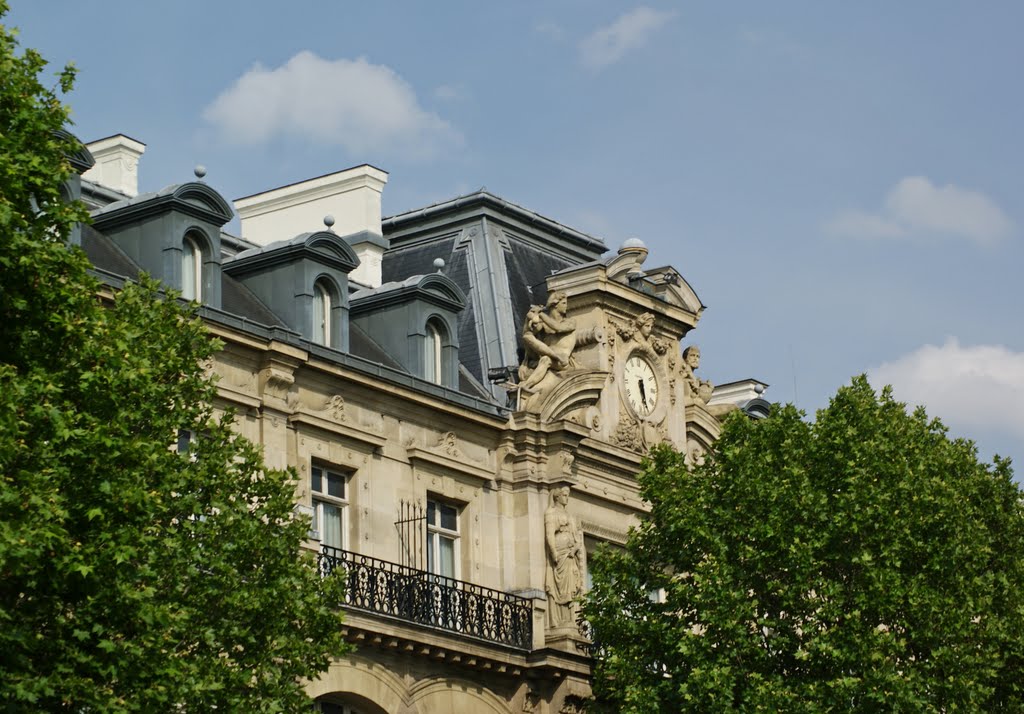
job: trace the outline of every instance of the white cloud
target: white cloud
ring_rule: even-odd
[[[1015,352],[999,345],[961,346],[956,338],[949,337],[942,346],[928,345],[869,371],[869,378],[875,388],[891,383],[895,397],[912,405],[924,404],[930,415],[939,417],[956,432],[975,433],[982,431],[997,431],[1024,439],[1024,352]]]
[[[622,15],[609,26],[599,29],[581,41],[579,45],[580,59],[583,65],[592,69],[599,70],[620,60],[627,52],[641,47],[646,44],[652,33],[676,16],[674,12],[659,11],[642,5]]]
[[[826,226],[828,233],[841,237],[868,238],[890,238],[919,237],[934,234],[943,234],[967,239],[978,243],[989,244],[1006,237],[1012,231],[1012,222],[992,199],[977,191],[961,188],[951,184],[936,186],[925,176],[904,177],[889,191],[882,210],[876,214],[854,211],[841,214]]]
[[[203,112],[203,117],[219,128],[227,139],[242,144],[259,144],[280,135],[306,136],[313,141],[342,147],[363,159],[370,153],[419,158],[430,156],[443,147],[461,142],[461,136],[448,122],[422,108],[411,86],[390,68],[372,63],[363,58],[328,60],[303,50],[278,68],[269,69],[257,64],[217,97]]]

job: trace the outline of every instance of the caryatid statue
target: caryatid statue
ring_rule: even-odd
[[[569,487],[560,487],[551,491],[551,504],[544,514],[546,552],[547,556],[546,585],[549,628],[577,631],[577,598],[581,595],[583,588],[585,564],[585,548],[582,530],[577,522],[568,512]]]

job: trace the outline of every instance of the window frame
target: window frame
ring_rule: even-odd
[[[443,385],[445,381],[444,358],[444,349],[447,336],[447,329],[438,319],[432,318],[426,322],[423,356],[424,362],[424,379],[438,385]]]
[[[319,279],[314,282],[313,291],[313,297],[312,334],[313,342],[330,347],[332,340],[332,331],[331,327],[333,303],[332,292],[323,279]]]
[[[464,508],[462,504],[428,495],[425,519],[426,523],[426,569],[431,575],[459,580],[461,575],[461,521]],[[441,540],[451,541],[452,545],[452,573],[448,574],[442,572],[441,562]],[[443,527],[441,518],[443,509],[454,509],[454,529]],[[431,518],[432,512],[435,517],[434,523]]]
[[[325,464],[314,462],[310,468],[310,487],[312,514],[311,529],[321,544],[342,550],[348,550],[348,534],[349,482],[352,474],[345,470]],[[325,507],[336,508],[339,515],[340,543],[336,544],[325,542],[323,527]],[[329,493],[331,477],[337,477],[341,484],[341,496]],[[320,479],[321,489],[316,488],[316,478]]]
[[[181,281],[181,295],[183,299],[191,301],[201,302],[203,295],[203,252],[199,241],[193,234],[187,233],[182,240]]]

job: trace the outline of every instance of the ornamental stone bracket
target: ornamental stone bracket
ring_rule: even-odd
[[[271,344],[265,355],[258,372],[258,393],[265,406],[289,412],[297,402],[297,391],[294,387],[295,383],[295,373],[306,360],[305,352],[277,342]]]

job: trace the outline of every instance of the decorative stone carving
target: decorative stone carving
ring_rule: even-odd
[[[278,398],[283,400],[287,398],[288,393],[295,380],[292,372],[274,367],[267,367],[261,371],[259,376],[261,391],[263,394]]]
[[[697,466],[704,464],[706,451],[703,446],[694,440],[688,442],[687,455],[691,464]]]
[[[616,331],[626,340],[632,340],[641,344],[648,344],[653,328],[655,317],[651,312],[645,312],[634,317],[629,323],[616,325]]]
[[[695,370],[700,366],[700,349],[695,345],[690,345],[683,352],[683,359],[681,369],[684,385],[686,405],[693,404],[706,405],[713,391],[713,386],[710,381],[701,379],[695,375]]]
[[[519,452],[513,444],[502,444],[496,451],[496,466],[499,471],[504,468],[509,467],[514,463],[515,457],[519,455]]]
[[[445,453],[454,458],[459,458],[461,453],[458,447],[458,443],[457,438],[454,432],[448,431],[439,438],[437,445],[443,449]]]
[[[545,538],[548,561],[546,576],[546,587],[548,603],[548,624],[551,629],[577,632],[577,598],[582,592],[585,554],[583,533],[578,523],[567,510],[570,492],[569,487],[561,487],[551,491],[551,504],[544,514]]]
[[[330,397],[325,404],[324,410],[329,411],[334,419],[339,422],[345,422],[347,419],[345,400],[339,393]]]
[[[700,350],[695,344],[684,349],[681,370],[684,385],[685,397],[684,404],[700,406],[717,418],[721,419],[728,413],[737,409],[737,405],[729,403],[708,406],[714,388],[710,381],[701,379],[695,375],[695,370],[700,366]]]
[[[636,451],[642,450],[642,433],[638,423],[628,418],[624,418],[618,425],[615,432],[611,437],[611,441],[616,444],[625,448]]]
[[[575,321],[566,317],[567,298],[564,292],[556,291],[551,293],[545,306],[531,306],[524,322],[522,337],[525,352],[525,356],[518,372],[519,379],[520,407],[529,411],[537,411],[544,398],[561,379],[561,373],[573,368],[572,354],[577,342],[577,337]]]
[[[564,475],[571,476],[572,474],[573,468],[575,460],[575,456],[571,453],[566,451],[561,453],[562,471]]]

